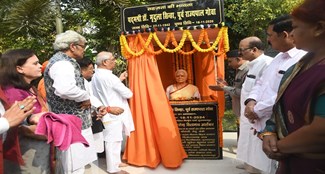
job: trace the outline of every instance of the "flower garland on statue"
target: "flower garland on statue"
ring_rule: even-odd
[[[207,32],[205,29],[202,29],[197,43],[194,40],[192,35],[189,30],[184,30],[179,44],[178,45],[174,35],[171,31],[168,31],[164,44],[161,43],[156,33],[150,33],[145,43],[140,33],[137,34],[136,38],[136,42],[140,41],[142,48],[140,51],[136,52],[132,51],[127,42],[126,36],[121,34],[120,38],[120,42],[122,55],[127,58],[131,56],[136,56],[136,57],[141,55],[146,51],[152,54],[157,55],[162,53],[162,51],[170,53],[174,53],[177,52],[184,55],[190,55],[197,51],[202,52],[212,52],[216,55],[222,54],[229,51],[229,42],[227,33],[228,29],[227,27],[221,27],[218,33],[218,35],[211,47]],[[184,52],[181,48],[182,48],[185,42],[187,37],[189,38],[194,49],[188,52]],[[148,48],[153,38],[157,44],[161,49],[157,51],[152,51]],[[224,49],[219,54],[214,51],[221,39],[223,39]],[[166,48],[171,38],[172,43],[176,47],[173,49]],[[208,47],[207,49],[203,49],[199,46],[202,44],[203,38],[206,43]]]

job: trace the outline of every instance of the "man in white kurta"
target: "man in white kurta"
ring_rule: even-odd
[[[293,48],[285,52],[282,52],[277,55],[268,67],[264,72],[260,79],[258,79],[255,86],[254,86],[247,99],[247,103],[245,112],[248,117],[249,112],[252,116],[251,119],[254,120],[253,128],[258,132],[260,132],[265,128],[265,124],[268,119],[270,119],[272,113],[272,109],[276,99],[279,86],[280,82],[285,71],[290,67],[301,59],[306,53],[305,51],[296,49],[294,46]]]
[[[127,77],[127,73],[125,72],[121,74],[120,78],[119,78],[111,72],[115,66],[115,59],[112,53],[108,52],[101,52],[97,55],[96,60],[97,68],[93,77],[92,82],[93,92],[96,97],[106,106],[114,105],[120,107],[124,109],[123,113],[119,115],[115,115],[109,114],[105,115],[102,120],[104,124],[105,128],[104,132],[104,136],[106,155],[107,171],[110,173],[127,173],[119,168],[119,164],[121,163],[121,147],[123,138],[122,131],[129,137],[130,132],[134,130],[134,126],[132,117],[130,109],[127,100],[133,96],[132,91],[121,82]]]
[[[256,84],[250,93],[246,102],[246,107],[245,111],[246,117],[254,121],[253,127],[256,131],[260,132],[264,129],[266,121],[270,118],[272,113],[272,109],[276,99],[279,86],[281,80],[283,75],[289,67],[298,62],[306,53],[305,51],[301,50],[295,48],[294,42],[289,33],[292,31],[292,21],[290,15],[285,15],[277,18],[270,22],[270,24],[267,30],[268,40],[272,48],[280,52],[264,72],[261,78],[257,80]]]
[[[249,61],[248,65],[248,72],[245,80],[242,87],[240,100],[241,102],[240,128],[240,135],[238,140],[237,159],[243,161],[245,164],[244,168],[247,172],[252,173],[260,173],[261,171],[268,172],[271,170],[271,160],[267,158],[267,157],[262,150],[262,141],[255,135],[251,129],[252,125],[249,121],[244,115],[244,108],[245,110],[244,102],[247,98],[250,92],[255,84],[256,79],[260,78],[263,72],[272,60],[272,58],[263,54],[263,44],[259,38],[255,37],[249,37],[242,40],[239,45],[239,52],[243,59]]]
[[[56,169],[58,173],[70,174],[71,173],[75,174],[84,173],[85,169],[85,165],[97,160],[97,156],[94,143],[92,129],[91,131],[90,101],[90,97],[84,86],[84,80],[81,76],[80,68],[75,59],[82,59],[86,45],[86,41],[84,37],[73,31],[67,31],[56,36],[56,39],[54,44],[54,48],[57,52],[50,60],[44,72],[44,78],[47,96],[48,104],[51,111],[57,114],[70,114],[76,116],[82,120],[82,128],[81,133],[89,144],[89,147],[85,147],[82,143],[77,143],[73,144],[65,151],[57,150],[57,156]]]

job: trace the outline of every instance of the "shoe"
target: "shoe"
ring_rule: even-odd
[[[243,164],[236,165],[236,168],[239,169],[245,169],[247,165],[245,163]]]
[[[87,169],[91,168],[91,164],[87,164],[85,167],[85,169]]]
[[[254,166],[247,165],[247,167],[245,167],[245,171],[251,174],[261,174],[261,171],[259,169],[252,167]]]
[[[119,167],[125,167],[130,166],[128,164],[121,162],[119,165]]]
[[[126,171],[122,170],[117,172],[111,173],[108,174],[130,174]]]

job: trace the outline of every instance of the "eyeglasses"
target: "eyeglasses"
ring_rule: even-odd
[[[238,52],[243,52],[250,49],[253,49],[249,47],[247,48],[240,48],[239,47]]]
[[[108,61],[112,62],[116,62],[116,58],[108,58],[102,61],[104,61],[104,62]]]
[[[82,47],[84,50],[87,46],[87,44],[82,45],[80,44],[75,44],[78,46]]]
[[[116,58],[111,58],[106,60],[111,60],[109,61],[115,62],[116,60]]]

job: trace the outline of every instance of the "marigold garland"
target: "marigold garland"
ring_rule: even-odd
[[[177,47],[173,49],[169,49],[163,46],[160,41],[156,34],[157,33],[153,33],[153,37],[157,44],[164,52],[173,53],[174,53],[180,50],[183,46],[187,37],[187,33],[185,32],[183,32],[182,37],[178,46],[179,47]]]
[[[197,45],[201,46],[199,45],[201,45],[205,34],[206,34],[206,30],[204,29],[202,29],[199,36]],[[177,52],[183,55],[190,55],[196,52],[197,50],[194,48],[193,50],[186,52],[181,49]],[[176,48],[178,45],[174,36],[174,33],[172,39],[172,43]]]
[[[134,56],[138,56],[142,55],[145,51],[151,54],[157,55],[162,53],[162,51],[170,53],[174,53],[177,52],[183,55],[191,55],[197,51],[202,52],[211,52],[215,55],[223,54],[229,50],[228,27],[221,27],[219,31],[216,39],[211,46],[209,40],[208,35],[205,29],[202,29],[197,42],[195,42],[192,35],[188,29],[183,31],[181,39],[178,44],[176,40],[173,32],[168,30],[165,40],[164,44],[161,43],[156,33],[150,33],[146,41],[142,37],[142,36],[139,32],[136,37],[135,42],[139,42],[142,46],[141,50],[136,52],[132,50],[129,46],[125,35],[120,35],[120,42],[122,55],[127,58]],[[194,49],[188,52],[184,52],[182,49],[187,38],[188,37]],[[161,49],[157,51],[152,51],[148,49],[153,37],[154,40]],[[217,53],[214,51],[221,39],[223,40],[223,44],[224,50],[221,50]],[[208,48],[204,49],[200,47],[204,39],[208,47]],[[172,45],[176,47],[173,49],[166,48],[171,39]]]

